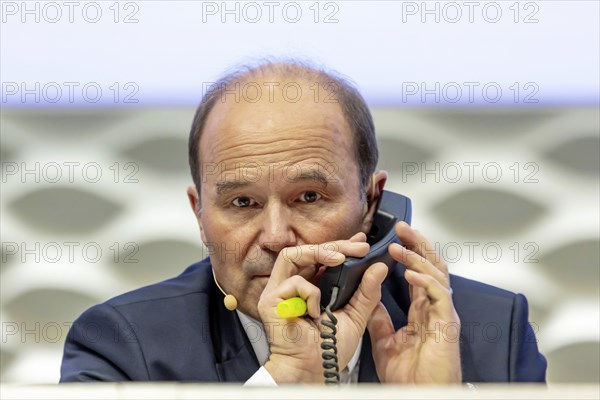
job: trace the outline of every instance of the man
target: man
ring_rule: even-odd
[[[193,121],[189,144],[189,158],[194,184],[187,191],[204,242],[210,251],[210,258],[191,266],[179,277],[114,298],[85,312],[74,324],[66,341],[60,381],[119,380],[155,380],[244,382],[248,384],[323,383],[320,330],[320,290],[315,286],[324,268],[340,264],[347,256],[363,257],[370,250],[366,240],[387,176],[386,171],[375,171],[378,155],[371,115],[362,97],[349,83],[333,74],[296,62],[268,62],[227,74],[205,95]],[[357,291],[346,306],[336,311],[339,366],[343,382],[370,381],[415,384],[502,381],[544,381],[546,365],[527,320],[527,303],[523,296],[451,275],[426,238],[403,222],[394,228],[401,243],[389,246],[390,256],[400,264],[390,270],[380,262],[368,268]],[[297,295],[307,301],[307,315],[287,320],[276,314],[277,303]],[[85,335],[91,324],[97,329],[98,335]],[[222,301],[227,293],[227,309]]]

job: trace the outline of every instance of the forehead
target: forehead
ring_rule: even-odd
[[[349,162],[353,163],[353,147],[354,139],[341,107],[336,101],[328,102],[326,93],[319,93],[324,87],[316,81],[278,78],[271,77],[245,81],[232,87],[218,98],[206,121],[200,143],[200,157],[203,162],[220,163],[238,163],[251,158],[253,162],[268,164],[285,161],[294,163],[311,162],[340,164]]]

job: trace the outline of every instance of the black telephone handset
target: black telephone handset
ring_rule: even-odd
[[[383,262],[391,269],[396,263],[388,253],[388,246],[394,242],[399,242],[394,230],[395,225],[399,220],[411,224],[411,202],[409,198],[396,193],[383,190],[379,200],[371,229],[367,237],[367,241],[370,245],[370,249],[367,255],[362,258],[347,257],[344,263],[338,266],[326,268],[319,282],[319,287],[321,291],[321,303],[324,308],[329,304],[334,286],[339,287],[337,298],[331,308],[332,312],[346,305],[357,289],[364,273],[368,267],[377,262]]]

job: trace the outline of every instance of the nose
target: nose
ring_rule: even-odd
[[[261,248],[271,251],[278,254],[283,248],[296,245],[297,239],[291,224],[291,211],[284,205],[280,203],[269,203],[263,208],[262,217],[262,224],[259,242]]]

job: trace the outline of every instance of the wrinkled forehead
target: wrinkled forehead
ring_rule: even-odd
[[[353,140],[351,131],[341,107],[330,88],[326,88],[323,83],[305,78],[299,79],[287,77],[265,76],[258,78],[251,78],[233,83],[220,94],[208,116],[201,138],[200,144],[201,160],[216,162],[215,157],[232,155],[232,150],[252,150],[249,154],[267,153],[281,148],[282,143],[287,143],[290,150],[295,147],[309,157],[312,150],[319,152],[328,151],[343,157],[352,156]]]

